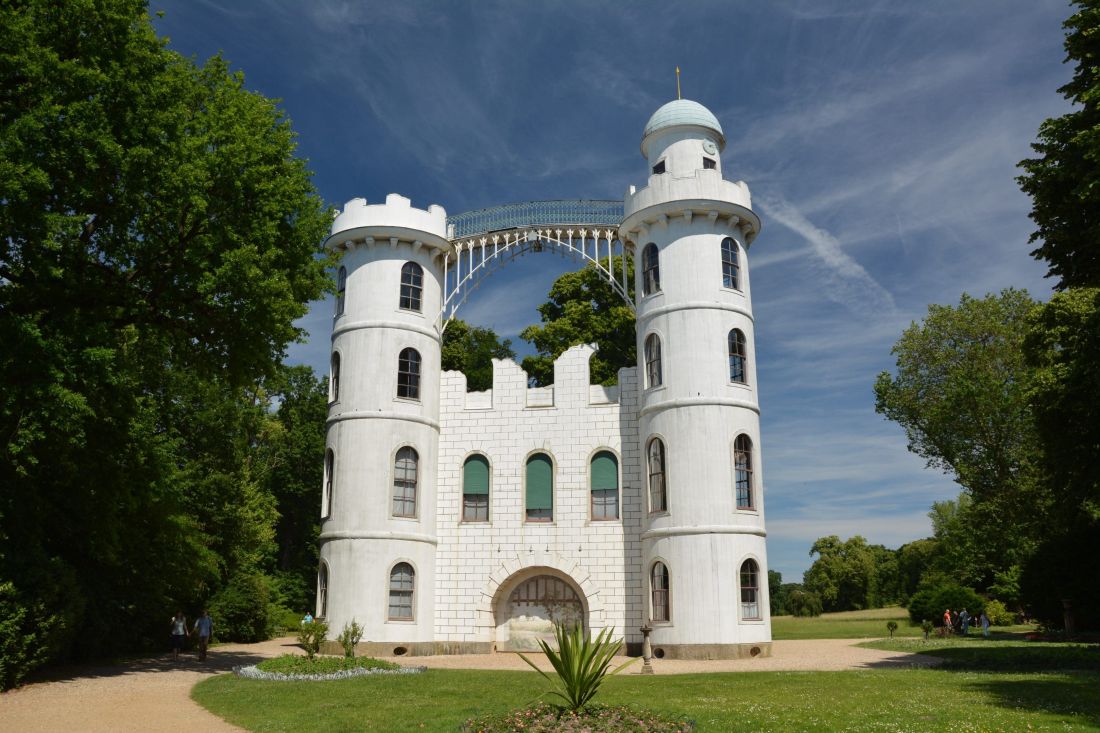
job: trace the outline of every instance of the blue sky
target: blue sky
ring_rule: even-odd
[[[1030,203],[1013,180],[1041,121],[1069,109],[1055,90],[1067,81],[1061,23],[1071,10],[1064,0],[1002,0],[991,2],[863,2],[856,0],[685,2],[458,2],[153,0],[149,9],[166,13],[156,24],[177,51],[202,60],[219,51],[246,76],[246,87],[282,100],[323,197],[337,206],[358,195],[375,202],[396,191],[421,208],[437,202],[451,214],[512,201],[565,198],[621,198],[629,184],[645,185],[648,170],[637,146],[651,112],[676,96],[674,67],[682,68],[683,95],[712,109],[725,130],[724,175],[749,182],[764,229],[749,251],[756,323],[769,560],[791,582],[810,565],[809,547],[818,536],[859,534],[892,548],[932,532],[926,513],[933,501],[956,496],[959,487],[907,451],[903,432],[874,413],[872,386],[877,373],[893,366],[890,349],[906,325],[923,317],[928,303],[957,303],[963,291],[977,296],[1015,285],[1045,300],[1051,289],[1043,265],[1029,257]],[[549,254],[521,259],[492,277],[458,315],[513,339],[519,352],[530,351],[515,335],[531,322],[550,285],[573,262]],[[324,302],[302,321],[312,338],[290,350],[290,359],[327,371],[331,303]]]

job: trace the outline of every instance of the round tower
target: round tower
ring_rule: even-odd
[[[335,219],[325,248],[339,254],[336,308],[333,322],[330,385],[322,511],[317,616],[329,622],[331,639],[354,619],[364,628],[363,647],[369,654],[421,653],[429,649],[434,636],[434,596],[436,565],[436,483],[439,429],[440,338],[434,326],[442,304],[444,253],[449,251],[444,208],[432,205],[427,211],[411,207],[409,199],[391,193],[384,204],[368,205],[365,199],[352,199]]]
[[[770,640],[758,397],[747,251],[760,228],[746,183],[723,180],[721,157],[726,140],[717,118],[701,104],[679,99],[657,109],[646,126],[640,148],[651,170],[647,188],[627,192],[621,233],[635,248],[638,359],[640,375],[639,430],[646,512],[642,536],[644,606],[656,655],[678,658],[725,658],[770,653]]]

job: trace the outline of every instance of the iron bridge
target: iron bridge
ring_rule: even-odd
[[[522,255],[551,249],[596,267],[607,279],[612,288],[633,311],[635,305],[629,295],[627,258],[633,256],[633,249],[619,239],[618,228],[624,216],[624,205],[621,200],[575,200],[533,201],[508,204],[466,212],[447,218],[447,233],[454,250],[444,257],[444,299],[437,321],[441,334],[460,307],[487,276],[503,265]]]

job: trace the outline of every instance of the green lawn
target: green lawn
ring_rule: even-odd
[[[877,638],[890,636],[886,624],[893,619],[898,625],[894,637],[923,637],[923,633],[919,626],[911,626],[906,609],[896,606],[884,608],[824,614],[817,617],[772,616],[772,631],[774,640]],[[997,635],[1012,634],[1034,630],[1033,626],[996,627]]]
[[[1021,672],[1042,671],[1100,671],[1100,644],[1077,644],[1029,641],[1007,635],[986,640],[978,636],[919,639],[885,639],[864,643],[859,646],[890,651],[914,652],[939,657],[945,660],[940,669],[978,671],[976,670]]]
[[[912,669],[848,672],[749,673],[661,676],[620,675],[607,681],[598,699],[602,702],[639,705],[695,719],[699,732],[764,731],[893,731],[943,733],[954,731],[1100,731],[1100,673],[997,673]],[[367,677],[329,682],[264,682],[225,675],[205,680],[194,689],[193,698],[216,714],[251,731],[297,733],[355,731],[457,731],[464,719],[488,711],[501,711],[529,703],[545,689],[545,682],[533,672],[432,670],[420,675]]]

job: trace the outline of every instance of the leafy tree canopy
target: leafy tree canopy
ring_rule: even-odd
[[[617,384],[619,369],[634,366],[636,362],[635,321],[633,311],[612,288],[603,274],[592,265],[563,275],[556,280],[549,293],[549,300],[538,307],[543,325],[531,325],[521,332],[520,337],[533,344],[539,354],[523,359],[523,368],[539,387],[553,383],[553,361],[569,348],[578,344],[595,343],[598,349],[589,362],[591,383],[609,385]],[[633,264],[628,260],[627,282],[633,283]],[[621,258],[614,258],[613,269],[618,273],[622,267]],[[633,285],[628,291],[633,299]]]
[[[471,391],[484,391],[492,388],[493,369],[492,359],[514,359],[516,355],[508,338],[502,342],[492,329],[471,326],[463,321],[458,319],[450,321],[443,334],[441,361],[443,370],[451,370],[463,372],[467,378],[467,389]]]
[[[1058,91],[1076,107],[1071,113],[1044,121],[1032,147],[1041,157],[1024,160],[1019,164],[1026,172],[1017,179],[1023,191],[1032,197],[1033,207],[1030,216],[1038,226],[1030,240],[1041,243],[1031,254],[1049,263],[1049,275],[1059,278],[1057,288],[1100,286],[1100,207],[1100,127],[1100,8],[1090,0],[1078,0],[1076,13],[1065,22],[1067,62],[1075,63],[1073,79]]]

